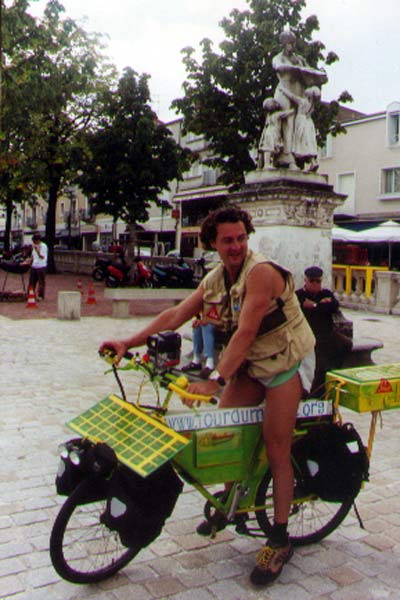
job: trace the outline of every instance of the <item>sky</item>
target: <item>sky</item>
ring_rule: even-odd
[[[129,66],[139,73],[149,73],[153,108],[161,119],[168,121],[178,117],[169,107],[173,99],[182,96],[182,84],[186,77],[181,54],[182,47],[192,46],[198,50],[201,39],[208,37],[217,45],[222,39],[222,31],[218,24],[234,8],[241,10],[249,8],[245,0],[115,0],[60,0],[66,10],[66,15],[80,21],[84,19],[84,29],[108,35],[106,53],[121,72],[124,67]],[[343,90],[348,90],[355,100],[349,107],[367,113],[384,111],[389,103],[400,99],[400,88],[399,32],[400,0],[308,0],[304,15],[317,14],[321,27],[314,37],[324,43],[327,51],[334,51],[340,58],[339,62],[326,67],[329,82],[322,87],[322,99],[328,101],[335,99]],[[31,14],[40,15],[45,4],[44,0],[31,0]]]

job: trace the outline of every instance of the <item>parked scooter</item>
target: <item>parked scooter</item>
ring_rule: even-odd
[[[194,270],[181,258],[174,264],[165,265],[161,264],[157,264],[153,267],[152,276],[155,287],[182,288],[194,288],[198,286],[194,278]]]
[[[131,266],[125,263],[125,261],[118,264],[112,264],[108,266],[106,280],[105,282],[107,287],[114,288],[125,285],[128,286],[153,287],[152,274],[150,270],[146,267],[139,257],[135,257],[134,261],[136,268],[133,274],[131,272]]]
[[[112,260],[103,258],[99,258],[95,260],[95,265],[92,272],[92,278],[96,281],[103,281],[107,277],[108,271],[108,267],[113,264]]]

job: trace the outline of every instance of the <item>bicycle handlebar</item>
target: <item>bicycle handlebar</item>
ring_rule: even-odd
[[[184,377],[180,377],[175,384],[171,382],[168,385],[168,389],[175,392],[183,399],[196,402],[201,402],[213,404],[217,404],[217,400],[213,396],[209,396],[187,392],[184,388],[177,385],[180,379],[185,378],[187,386],[188,380]]]
[[[217,404],[217,400],[213,396],[191,393],[185,390],[189,382],[186,376],[181,375],[176,378],[175,382],[168,382],[167,388],[171,391],[175,392],[182,399],[188,400],[192,402],[196,402],[213,404]],[[99,354],[110,364],[114,364],[115,354],[111,351],[107,349]],[[129,361],[131,361],[135,355],[128,351],[124,354],[124,358]]]

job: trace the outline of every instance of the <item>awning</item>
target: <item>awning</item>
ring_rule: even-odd
[[[97,234],[98,229],[96,225],[97,224],[81,224],[80,229],[81,234]]]
[[[176,220],[168,216],[163,217],[150,217],[149,220],[141,224],[145,231],[152,232],[175,232],[176,226]]]
[[[213,198],[224,197],[229,193],[227,188],[224,186],[207,186],[202,188],[193,188],[185,190],[179,191],[173,198],[173,202],[183,202],[192,200]]]

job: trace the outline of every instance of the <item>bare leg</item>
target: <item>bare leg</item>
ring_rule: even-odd
[[[287,523],[293,496],[293,472],[290,459],[291,441],[296,419],[297,410],[302,393],[302,387],[299,375],[296,373],[289,381],[275,388],[267,389],[267,396],[264,420],[264,438],[273,480],[274,516],[276,523]]]
[[[232,378],[223,391],[219,405],[220,408],[251,406],[257,406],[265,399],[265,387],[257,381],[251,378],[245,373],[243,373]]]

